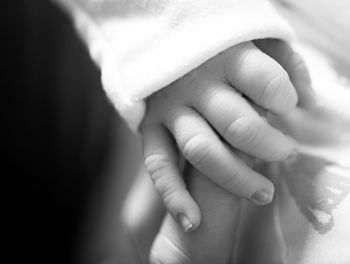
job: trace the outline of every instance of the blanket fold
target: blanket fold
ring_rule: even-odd
[[[250,40],[269,37],[273,38],[290,39],[292,34],[288,25],[277,13],[268,1],[264,0],[170,0],[147,1],[135,0],[55,0],[60,4],[71,14],[78,31],[85,42],[94,60],[101,69],[103,86],[110,100],[122,116],[135,131],[145,113],[144,99],[151,94],[173,82],[217,54],[234,45]]]

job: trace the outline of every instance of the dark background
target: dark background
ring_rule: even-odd
[[[3,258],[11,257],[5,262],[14,263],[30,262],[37,263],[73,263],[79,230],[87,199],[100,174],[106,159],[110,152],[111,129],[112,123],[118,121],[102,90],[100,82],[100,73],[91,61],[85,48],[75,33],[70,21],[60,9],[47,0],[10,0],[2,3],[2,47],[2,104],[4,120],[2,124],[5,160],[2,173],[4,193],[5,215],[6,223],[3,228],[6,234],[4,241],[6,245]]]

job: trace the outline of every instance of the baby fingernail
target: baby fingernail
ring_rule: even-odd
[[[182,226],[184,231],[186,232],[190,232],[192,231],[194,227],[192,223],[191,223],[187,217],[187,216],[182,213],[179,213],[177,217]]]
[[[255,203],[260,204],[266,204],[272,201],[273,195],[269,192],[265,190],[258,190],[260,191],[256,191],[251,197],[254,201]]]

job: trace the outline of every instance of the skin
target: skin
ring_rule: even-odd
[[[230,261],[238,224],[240,209],[240,199],[219,187],[198,171],[190,167],[186,173],[189,177],[189,188],[192,195],[198,204],[203,214],[203,220],[200,226],[196,232],[185,234],[169,214],[165,218],[159,233],[153,244],[150,256],[150,263],[153,264],[165,263],[170,264],[189,264],[196,263],[207,264],[211,263],[226,264]]]
[[[163,221],[164,209],[152,183],[144,170],[140,170],[138,175],[131,188],[122,213],[123,225],[118,227],[119,219],[115,214],[119,209],[120,197],[115,197],[129,187],[122,183],[123,179],[128,181],[136,175],[134,170],[129,173],[120,170],[120,164],[125,164],[125,169],[136,168],[141,160],[129,159],[129,155],[122,155],[118,152],[111,160],[118,170],[111,173],[110,180],[106,183],[107,189],[100,192],[107,194],[108,200],[97,200],[97,208],[103,208],[102,213],[93,210],[93,214],[105,220],[88,227],[90,233],[95,227],[105,230],[100,236],[85,240],[95,242],[91,247],[83,250],[84,254],[88,254],[85,263],[149,263],[149,254],[151,250],[153,264],[159,262],[168,264],[168,255],[171,255],[176,264],[189,262],[188,258],[194,263],[214,263],[230,263],[232,251],[237,242],[231,239],[238,236],[236,223],[240,217],[240,203],[239,198],[220,188],[201,173],[190,167],[183,172],[189,191],[202,212],[202,223],[196,231],[191,233],[185,233],[168,213]],[[278,118],[274,117],[274,125],[288,131],[290,135],[302,144],[305,139],[313,138],[312,144],[330,146],[349,150],[350,137],[345,128],[350,126],[350,117],[349,112],[324,110],[326,106],[323,101],[311,110],[299,107],[286,117]],[[341,158],[348,164],[347,153],[342,152],[340,156],[335,156],[331,148],[327,148],[323,154],[328,154],[327,159],[331,160],[333,157],[338,163]],[[90,254],[94,253],[99,256],[103,255],[104,261],[88,262],[93,259]],[[134,149],[133,158],[140,149],[127,143],[124,149]],[[138,142],[137,138],[123,139],[119,142]],[[326,124],[327,128],[332,127],[331,131],[323,129],[316,124]],[[117,160],[125,157],[133,164],[128,164],[123,160]],[[126,136],[133,136],[125,129]],[[317,148],[316,153],[320,154],[321,149]],[[129,248],[130,254],[125,248]],[[165,237],[167,242],[163,243]],[[260,210],[267,210],[265,207]],[[166,256],[161,253],[166,252]],[[116,238],[120,243],[116,242]],[[177,247],[170,246],[172,244]]]
[[[337,174],[322,174],[317,177],[312,173],[318,172],[327,163],[343,164],[346,169],[349,163],[348,159],[350,147],[350,137],[347,129],[350,125],[350,113],[342,111],[346,106],[327,102],[328,98],[321,98],[315,95],[311,105],[298,107],[286,117],[269,116],[275,126],[287,131],[291,137],[295,138],[298,143],[298,151],[299,155],[286,162],[269,164],[264,162],[259,170],[268,170],[273,167],[274,173],[285,177],[293,182],[297,176],[303,175],[307,181],[302,186],[312,185],[312,189],[298,189],[303,193],[295,199],[303,205],[305,197],[313,199],[320,198],[320,193],[309,191],[314,189],[325,188],[324,184],[333,182],[334,184],[341,183],[343,196],[348,193],[348,187],[344,182],[346,178],[336,178]],[[188,180],[188,189],[201,209],[203,220],[199,228],[194,233],[184,233],[176,223],[169,215],[165,218],[151,250],[151,264],[164,263],[168,264],[217,263],[236,263],[231,260],[237,257],[232,255],[237,244],[233,238],[237,238],[237,226],[240,216],[240,199],[220,188],[201,173],[192,168],[184,172]],[[334,193],[323,191],[323,195],[331,199]],[[332,127],[332,131],[327,131],[326,127]],[[254,251],[249,251],[248,255],[254,255]],[[268,244],[272,242],[267,235]],[[259,217],[256,222],[263,221]],[[250,260],[250,256],[243,257]],[[338,199],[343,198],[339,195]]]
[[[240,44],[216,56],[182,78],[161,90],[148,98],[147,113],[141,128],[143,143],[145,166],[168,211],[183,229],[193,231],[200,225],[201,219],[200,208],[188,191],[179,164],[183,158],[216,184],[230,193],[247,199],[257,204],[266,204],[272,201],[275,188],[271,182],[249,166],[256,158],[268,162],[286,160],[295,150],[295,142],[268,123],[264,117],[268,113],[275,115],[286,115],[296,107],[298,95],[304,99],[299,101],[299,105],[309,105],[313,94],[310,87],[310,80],[305,67],[299,56],[295,54],[291,48],[283,42],[275,40],[261,40],[254,43],[250,42]],[[263,199],[258,200],[254,194],[260,191],[264,193]],[[185,221],[178,216],[181,215],[186,217]]]
[[[107,230],[106,234],[113,237],[120,237],[124,245],[131,241],[129,247],[135,250],[129,256],[134,259],[126,263],[148,263],[148,257],[151,249],[151,263],[229,263],[236,235],[240,208],[240,201],[238,197],[225,190],[211,180],[207,176],[190,166],[187,170],[183,171],[186,181],[182,188],[186,188],[202,213],[202,223],[194,233],[185,233],[173,217],[167,214],[161,225],[164,212],[163,208],[153,186],[151,181],[146,177],[147,173],[142,170],[132,190],[124,207],[128,209],[123,211],[123,226],[119,229],[126,231],[124,236],[122,232],[111,232],[111,227],[116,226],[116,221],[109,221],[100,225]],[[310,98],[315,96],[311,91],[301,89],[307,84],[307,76],[300,79],[306,78],[306,84],[297,79],[298,69],[300,72],[299,77],[306,73],[303,70],[303,64],[295,63],[295,72],[287,72],[299,96],[304,96],[298,103],[300,107],[287,116],[282,118],[273,114],[269,114],[269,120],[273,125],[289,132],[292,137],[302,143],[305,138],[312,138],[314,143],[328,143],[324,146],[334,145],[334,139],[338,140],[337,146],[349,146],[349,136],[344,129],[345,123],[347,127],[350,119],[341,112],[324,111],[325,104],[316,103]],[[265,40],[257,44],[260,49],[266,52],[284,68],[291,67],[291,56],[283,56],[283,47],[272,48]],[[152,142],[159,142],[161,149],[165,144],[169,144],[169,149],[173,150],[174,159],[178,159],[178,153],[173,144],[174,139],[169,135],[163,143],[157,136]],[[105,258],[106,262],[97,263],[115,263],[121,261],[121,253],[111,249],[110,257]],[[314,124],[325,123],[333,130],[320,133],[325,129],[320,129]],[[105,210],[109,213],[115,211],[115,201],[119,201],[115,198]],[[250,159],[240,153],[235,149],[237,156],[248,164]],[[114,191],[121,186],[118,182],[117,186],[111,187],[112,193],[120,193]],[[332,153],[328,158],[334,158],[334,154],[327,149],[325,153]],[[155,241],[152,247],[152,241],[156,235]],[[172,187],[172,180],[167,183]],[[330,141],[324,139],[328,136]],[[172,262],[168,261],[170,255]],[[115,246],[114,240],[111,244]],[[113,177],[118,174],[113,173]]]

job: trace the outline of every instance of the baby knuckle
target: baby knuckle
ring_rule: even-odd
[[[211,104],[212,102],[213,95],[212,94],[212,89],[209,89],[209,87],[205,85],[204,85],[202,89],[193,100],[196,105],[203,106],[207,106]]]
[[[196,134],[198,135],[193,136],[186,141],[182,148],[182,152],[185,158],[191,163],[196,166],[198,166],[207,160],[208,156],[210,153],[211,140],[206,136],[201,134]]]
[[[241,138],[244,133],[244,129],[245,130],[240,124],[242,118],[240,118],[230,123],[225,129],[224,127],[223,134],[224,138],[228,140],[234,146],[241,141]]]
[[[204,109],[208,109],[208,107],[217,107],[218,101],[224,95],[227,88],[223,86],[222,85],[221,83],[216,80],[212,80],[208,81],[204,81],[203,84],[198,91],[193,101],[195,105],[199,106]]]
[[[234,147],[239,148],[247,148],[252,149],[260,146],[263,140],[263,136],[260,128],[256,124],[256,120],[252,118],[246,117],[241,117],[233,122],[226,128],[224,132],[224,136]]]
[[[284,71],[282,71],[277,74],[271,77],[266,83],[262,89],[260,96],[260,100],[259,100],[265,108],[269,109],[270,108],[275,104],[276,100],[280,100],[289,94],[290,94],[290,91],[286,91],[291,87],[289,78],[288,74]]]

